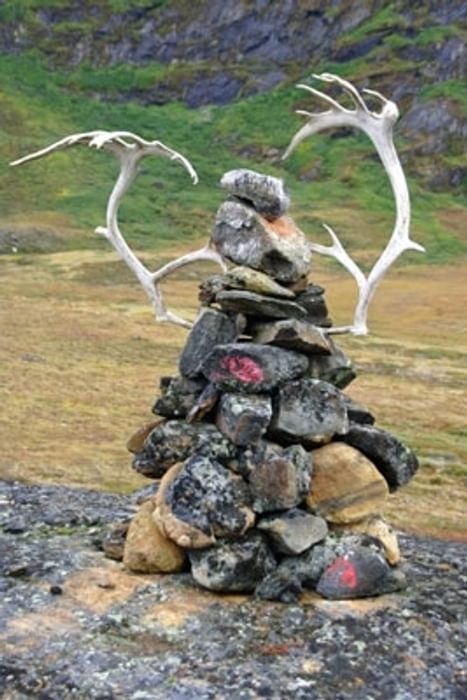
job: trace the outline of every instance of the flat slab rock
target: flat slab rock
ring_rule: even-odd
[[[322,330],[318,327],[307,322],[292,318],[288,318],[274,322],[266,322],[258,323],[253,326],[253,342],[263,344],[269,344],[306,353],[315,353],[323,355],[327,355],[331,354],[331,345],[328,339]]]
[[[239,265],[245,265],[265,273],[281,283],[291,284],[310,272],[311,256],[308,243],[304,235],[288,216],[282,216],[272,222],[263,217],[252,208],[238,201],[228,201],[223,203],[217,211],[214,229],[211,238],[211,243],[222,256]]]
[[[299,376],[305,372],[308,367],[308,359],[303,355],[293,351],[251,343],[236,343],[216,347],[205,360],[202,366],[202,371],[206,378],[220,389],[226,391],[237,391],[249,393],[262,393],[270,391],[281,383]]]
[[[215,300],[223,310],[243,314],[248,317],[264,319],[269,319],[305,318],[306,314],[305,310],[298,304],[294,301],[260,294],[249,291],[233,290],[225,290],[216,294]]]
[[[401,543],[409,585],[402,595],[395,593],[372,599],[334,601],[306,592],[286,606],[236,594],[220,595],[196,588],[189,573],[139,576],[123,570],[120,563],[106,558],[99,548],[105,525],[134,514],[136,495],[125,496],[77,488],[26,485],[11,481],[0,481],[0,641],[1,653],[0,696],[13,699],[33,696],[63,700],[121,697],[145,700],[206,700],[241,696],[251,699],[260,695],[276,700],[284,697],[355,700],[359,694],[379,698],[424,698],[436,700],[465,697],[465,592],[467,588],[467,547],[465,543],[401,535]]]

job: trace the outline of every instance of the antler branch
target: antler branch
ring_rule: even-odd
[[[325,225],[333,240],[333,246],[323,246],[311,243],[310,247],[313,251],[336,258],[355,278],[359,292],[358,300],[352,325],[331,330],[331,332],[351,332],[355,334],[364,334],[368,333],[367,320],[368,308],[377,286],[386,272],[399,255],[406,250],[424,251],[423,247],[409,238],[410,211],[410,202],[406,180],[393,141],[393,127],[399,115],[397,105],[377,92],[370,90],[362,91],[376,98],[381,102],[381,110],[377,112],[370,110],[355,86],[333,74],[325,73],[312,76],[322,82],[338,85],[353,103],[353,109],[348,109],[326,94],[307,85],[297,85],[323,100],[330,108],[325,112],[313,113],[298,109],[298,113],[309,117],[309,121],[295,134],[284,154],[284,159],[308,136],[326,129],[344,126],[357,128],[365,132],[374,144],[391,184],[396,204],[396,219],[392,234],[384,250],[367,277],[347,253],[334,232]]]
[[[207,245],[201,249],[180,257],[154,272],[149,271],[127,244],[120,230],[118,222],[118,212],[122,199],[136,176],[139,163],[146,156],[159,155],[180,163],[188,172],[194,184],[198,183],[198,177],[194,168],[184,156],[168,147],[159,141],[147,141],[130,132],[122,131],[111,132],[103,131],[92,131],[68,136],[40,150],[14,161],[9,165],[16,166],[46,156],[53,152],[81,144],[98,149],[108,150],[118,157],[120,164],[120,171],[108,201],[106,215],[106,227],[97,227],[96,232],[105,236],[138,279],[152,303],[156,320],[174,323],[186,327],[191,327],[190,323],[167,309],[159,284],[162,279],[179,267],[201,260],[215,261],[225,270],[225,264],[221,256]]]

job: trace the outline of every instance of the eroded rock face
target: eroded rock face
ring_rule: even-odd
[[[273,418],[271,424],[270,433],[273,438],[312,445],[328,442],[336,435],[346,434],[349,426],[345,403],[341,392],[332,385],[323,381],[305,378],[285,383],[280,387]]]
[[[267,347],[251,343],[236,343],[216,347],[205,360],[202,366],[202,370],[207,379],[223,391],[236,391],[250,393],[263,393],[271,390],[281,383],[298,376],[304,373],[308,366],[308,361],[305,356],[295,352],[273,347]]]
[[[413,451],[399,441],[396,437],[385,431],[370,425],[353,425],[343,438],[346,443],[360,450],[372,461],[387,481],[389,487],[392,492],[409,482],[418,469],[418,461]]]
[[[287,210],[290,204],[290,198],[284,184],[283,180],[278,178],[262,174],[251,170],[243,169],[235,169],[224,174],[221,180],[221,186],[225,188],[230,194],[245,200],[252,204],[255,210],[269,220],[273,220],[284,214]]]
[[[219,537],[229,537],[240,536],[253,525],[255,517],[250,507],[250,495],[242,478],[235,475],[213,459],[196,454],[187,460],[167,485],[165,492],[157,501],[160,519],[164,522],[166,533],[182,547],[200,547],[198,540],[190,542],[186,539],[187,531],[181,528],[181,534],[176,534],[173,528],[169,529],[165,523],[166,519],[176,520],[204,533],[210,542]]]
[[[307,498],[307,506],[314,512],[318,513],[332,523],[350,523],[358,521],[370,515],[380,512],[384,506],[389,492],[386,482],[378,470],[361,452],[342,443],[335,442],[313,451],[313,480],[311,490]]]
[[[262,513],[292,508],[304,501],[311,485],[312,463],[310,454],[300,445],[295,445],[285,448],[266,442],[251,455],[250,470],[247,478],[253,499],[253,509],[258,513]]]
[[[260,532],[254,531],[233,542],[229,541],[221,542],[215,546],[204,550],[191,550],[189,554],[193,577],[197,583],[210,590],[228,592],[251,592],[263,577],[276,568],[276,561],[266,542],[266,538]]]
[[[310,272],[311,254],[305,237],[289,217],[284,216],[269,222],[251,207],[236,201],[227,201],[221,205],[216,215],[215,225],[211,238],[211,242],[221,255],[237,264],[251,267],[267,274],[272,278],[283,283],[292,283]]]

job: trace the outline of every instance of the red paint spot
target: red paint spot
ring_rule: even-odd
[[[239,380],[246,383],[252,383],[261,382],[264,378],[264,371],[256,362],[249,357],[243,356],[228,356],[221,359],[219,364],[219,368]]]
[[[353,589],[357,586],[358,580],[357,572],[355,566],[345,557],[340,557],[328,568],[328,572],[332,575],[336,577],[341,586]]]

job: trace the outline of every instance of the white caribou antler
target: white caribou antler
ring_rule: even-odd
[[[146,292],[153,305],[156,320],[170,322],[189,328],[191,323],[168,311],[158,284],[166,276],[181,266],[200,260],[208,260],[218,263],[223,269],[227,269],[221,256],[207,245],[201,249],[185,255],[167,264],[155,272],[149,271],[137,257],[127,244],[120,230],[117,217],[120,204],[123,197],[136,176],[139,162],[145,157],[151,155],[160,155],[180,163],[187,170],[195,185],[198,180],[197,174],[190,162],[185,157],[158,141],[147,141],[134,134],[124,131],[111,132],[103,131],[94,131],[70,135],[47,147],[15,161],[9,165],[15,166],[43,157],[53,152],[79,144],[86,144],[91,147],[108,150],[116,155],[120,162],[120,173],[108,200],[106,216],[106,227],[97,227],[96,232],[105,236],[134,273]]]
[[[356,88],[350,83],[332,74],[324,73],[312,76],[318,80],[340,86],[352,101],[354,108],[348,109],[326,94],[307,85],[297,85],[324,101],[330,107],[327,111],[316,113],[298,110],[297,113],[306,115],[310,119],[294,136],[283,157],[286,158],[304,138],[325,129],[344,126],[361,129],[369,136],[377,151],[391,183],[396,205],[396,220],[392,234],[386,247],[368,275],[364,274],[344,249],[337,236],[329,227],[325,226],[333,241],[332,247],[311,243],[310,247],[312,251],[336,258],[354,277],[357,283],[359,295],[352,325],[340,328],[334,328],[329,332],[351,332],[355,334],[364,334],[368,333],[367,322],[368,307],[377,286],[388,269],[398,256],[406,250],[415,250],[423,252],[424,248],[409,238],[410,202],[406,179],[394,146],[392,135],[393,127],[399,116],[397,105],[374,90],[362,90],[367,94],[374,96],[383,103],[380,112],[371,111]]]

